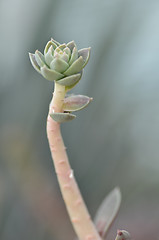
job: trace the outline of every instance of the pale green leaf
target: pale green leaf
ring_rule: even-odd
[[[73,112],[71,111],[77,111],[82,109],[86,107],[92,100],[92,98],[87,97],[89,96],[79,95],[72,95],[68,97],[67,96],[64,100],[63,109],[65,111]]]
[[[50,67],[51,69],[56,71],[62,73],[67,69],[68,69],[69,66],[68,63],[65,63],[67,62],[57,57],[56,58],[55,57],[51,63],[50,62]]]
[[[78,81],[79,83],[79,81],[81,77],[81,73],[73,75],[72,75],[61,79],[57,81],[58,83],[59,84],[64,86],[69,87],[76,84]]]
[[[66,91],[66,92],[71,90],[71,89],[75,87],[80,80],[82,76],[83,72],[83,70],[78,74],[80,74],[80,78],[77,80],[79,81],[77,81],[73,84],[68,86],[67,85],[65,89]],[[72,74],[71,76],[73,76]],[[75,73],[75,75],[76,75],[76,74]]]
[[[73,48],[73,49],[69,63],[69,65],[72,65],[73,61],[74,63],[76,59],[77,61],[78,56],[78,52],[76,47]]]
[[[45,55],[45,61],[47,64],[49,66],[54,57],[53,56],[53,51],[54,53],[53,46],[51,45],[48,50],[46,54]]]
[[[46,78],[48,80],[52,81],[57,80],[63,77],[64,75],[48,68],[45,66],[41,68],[41,73],[45,79]]]
[[[68,56],[69,58],[71,54],[71,50],[67,47],[65,48],[64,48],[63,52],[65,52]]]
[[[91,48],[85,48],[83,49],[82,49],[78,51],[78,55],[79,57],[82,56],[84,60],[84,64],[83,67],[85,67],[88,62],[88,61],[90,57],[90,52]]]
[[[83,67],[84,61],[82,57],[83,56],[80,57],[74,62],[73,63],[63,74],[67,76],[70,75],[75,74],[81,71]]]
[[[44,56],[40,51],[36,50],[35,53],[35,57],[36,61],[40,67],[43,67],[45,65],[45,61]]]
[[[73,119],[77,116],[69,113],[54,113],[50,114],[50,115],[54,121],[61,123],[73,120]]]
[[[37,62],[36,63],[35,54],[29,53],[29,57],[32,65],[37,72],[41,73],[40,70],[40,68]]]
[[[50,47],[51,46],[53,46],[54,51],[57,47],[57,46],[53,41],[49,41],[46,45],[44,51],[44,55],[45,55]]]

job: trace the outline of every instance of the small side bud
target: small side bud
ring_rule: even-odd
[[[117,231],[117,235],[115,239],[116,240],[130,240],[131,238],[129,232],[128,232],[124,230],[119,230]]]

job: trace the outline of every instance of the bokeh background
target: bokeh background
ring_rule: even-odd
[[[29,61],[28,52],[33,52],[37,49],[42,51],[47,41],[52,37],[61,43],[75,40],[79,48],[91,46],[92,50],[90,62],[85,69],[83,77],[78,86],[72,90],[76,93],[92,96],[94,100],[87,109],[77,113],[77,119],[69,123],[63,124],[62,129],[70,160],[82,192],[92,216],[94,216],[97,209],[105,195],[117,185],[121,188],[123,199],[121,208],[117,219],[109,235],[107,240],[115,238],[117,228],[126,229],[131,233],[133,239],[140,240],[159,239],[158,231],[159,223],[159,27],[159,1],[154,0],[46,0],[0,0],[0,7],[0,105],[0,240],[35,240],[72,240],[75,236],[68,218],[58,186],[51,158],[45,131],[45,126],[49,103],[52,96],[53,84],[43,79],[32,67]]]

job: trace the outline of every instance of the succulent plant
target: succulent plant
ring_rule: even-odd
[[[46,45],[44,51],[44,55],[36,49],[35,54],[29,53],[29,56],[32,64],[36,71],[40,73],[46,80],[54,81],[55,85],[53,95],[53,97],[49,106],[49,111],[47,119],[47,135],[50,147],[51,154],[53,159],[61,191],[73,226],[79,240],[88,239],[100,240],[105,239],[108,231],[118,212],[121,200],[121,194],[119,189],[115,188],[104,200],[99,208],[95,217],[95,225],[93,222],[86,207],[83,199],[81,195],[68,159],[65,146],[60,131],[60,123],[69,121],[77,117],[72,112],[81,110],[87,106],[93,99],[83,95],[65,94],[77,84],[81,78],[83,70],[89,59],[90,55],[90,48],[85,48],[78,51],[74,40],[66,44],[61,44],[52,39]],[[130,240],[130,234],[124,230],[119,230],[115,240]]]
[[[65,92],[72,89],[79,81],[82,75],[83,69],[88,62],[90,55],[90,48],[84,48],[80,50],[77,50],[77,47],[74,41],[72,41],[66,44],[60,44],[52,38],[46,45],[44,51],[44,56],[40,51],[36,50],[35,54],[29,53],[30,60],[32,64],[36,71],[40,73],[43,77],[50,81],[54,81],[65,88]],[[76,117],[74,114],[71,114],[72,111],[76,111],[80,110],[88,105],[92,99],[86,96],[80,95],[72,95],[64,99],[63,106],[63,111],[59,113],[53,111],[50,115],[53,119],[55,121],[60,123],[65,122],[72,120]]]
[[[44,56],[40,51],[36,50],[35,54],[29,53],[30,59],[32,64],[36,71],[38,71],[42,76],[48,80],[57,82],[61,85],[66,86],[67,90],[71,89],[73,87],[78,83],[81,78],[83,69],[88,62],[90,55],[90,48],[85,48],[78,51],[76,45],[74,41],[72,41],[66,44],[61,44],[56,41],[52,38],[46,45],[44,51]]]

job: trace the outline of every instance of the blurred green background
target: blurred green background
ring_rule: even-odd
[[[63,124],[62,129],[70,160],[83,195],[93,217],[104,196],[117,185],[121,188],[123,196],[122,206],[114,226],[108,237],[108,240],[115,239],[116,229],[127,229],[135,240],[159,240],[158,234],[159,210],[159,86],[159,1],[155,0],[53,0],[0,0],[0,51],[1,55],[0,66],[0,176],[0,240],[7,240],[54,240],[74,240],[74,234],[63,203],[54,171],[46,136],[45,127],[49,103],[52,96],[53,84],[45,80],[34,70],[29,61],[28,52],[33,52],[37,49],[43,51],[45,45],[51,37],[62,43],[74,40],[79,48],[92,46],[90,62],[85,69],[81,83],[72,91],[90,96],[95,99],[87,109],[77,113],[77,119],[69,123]]]

